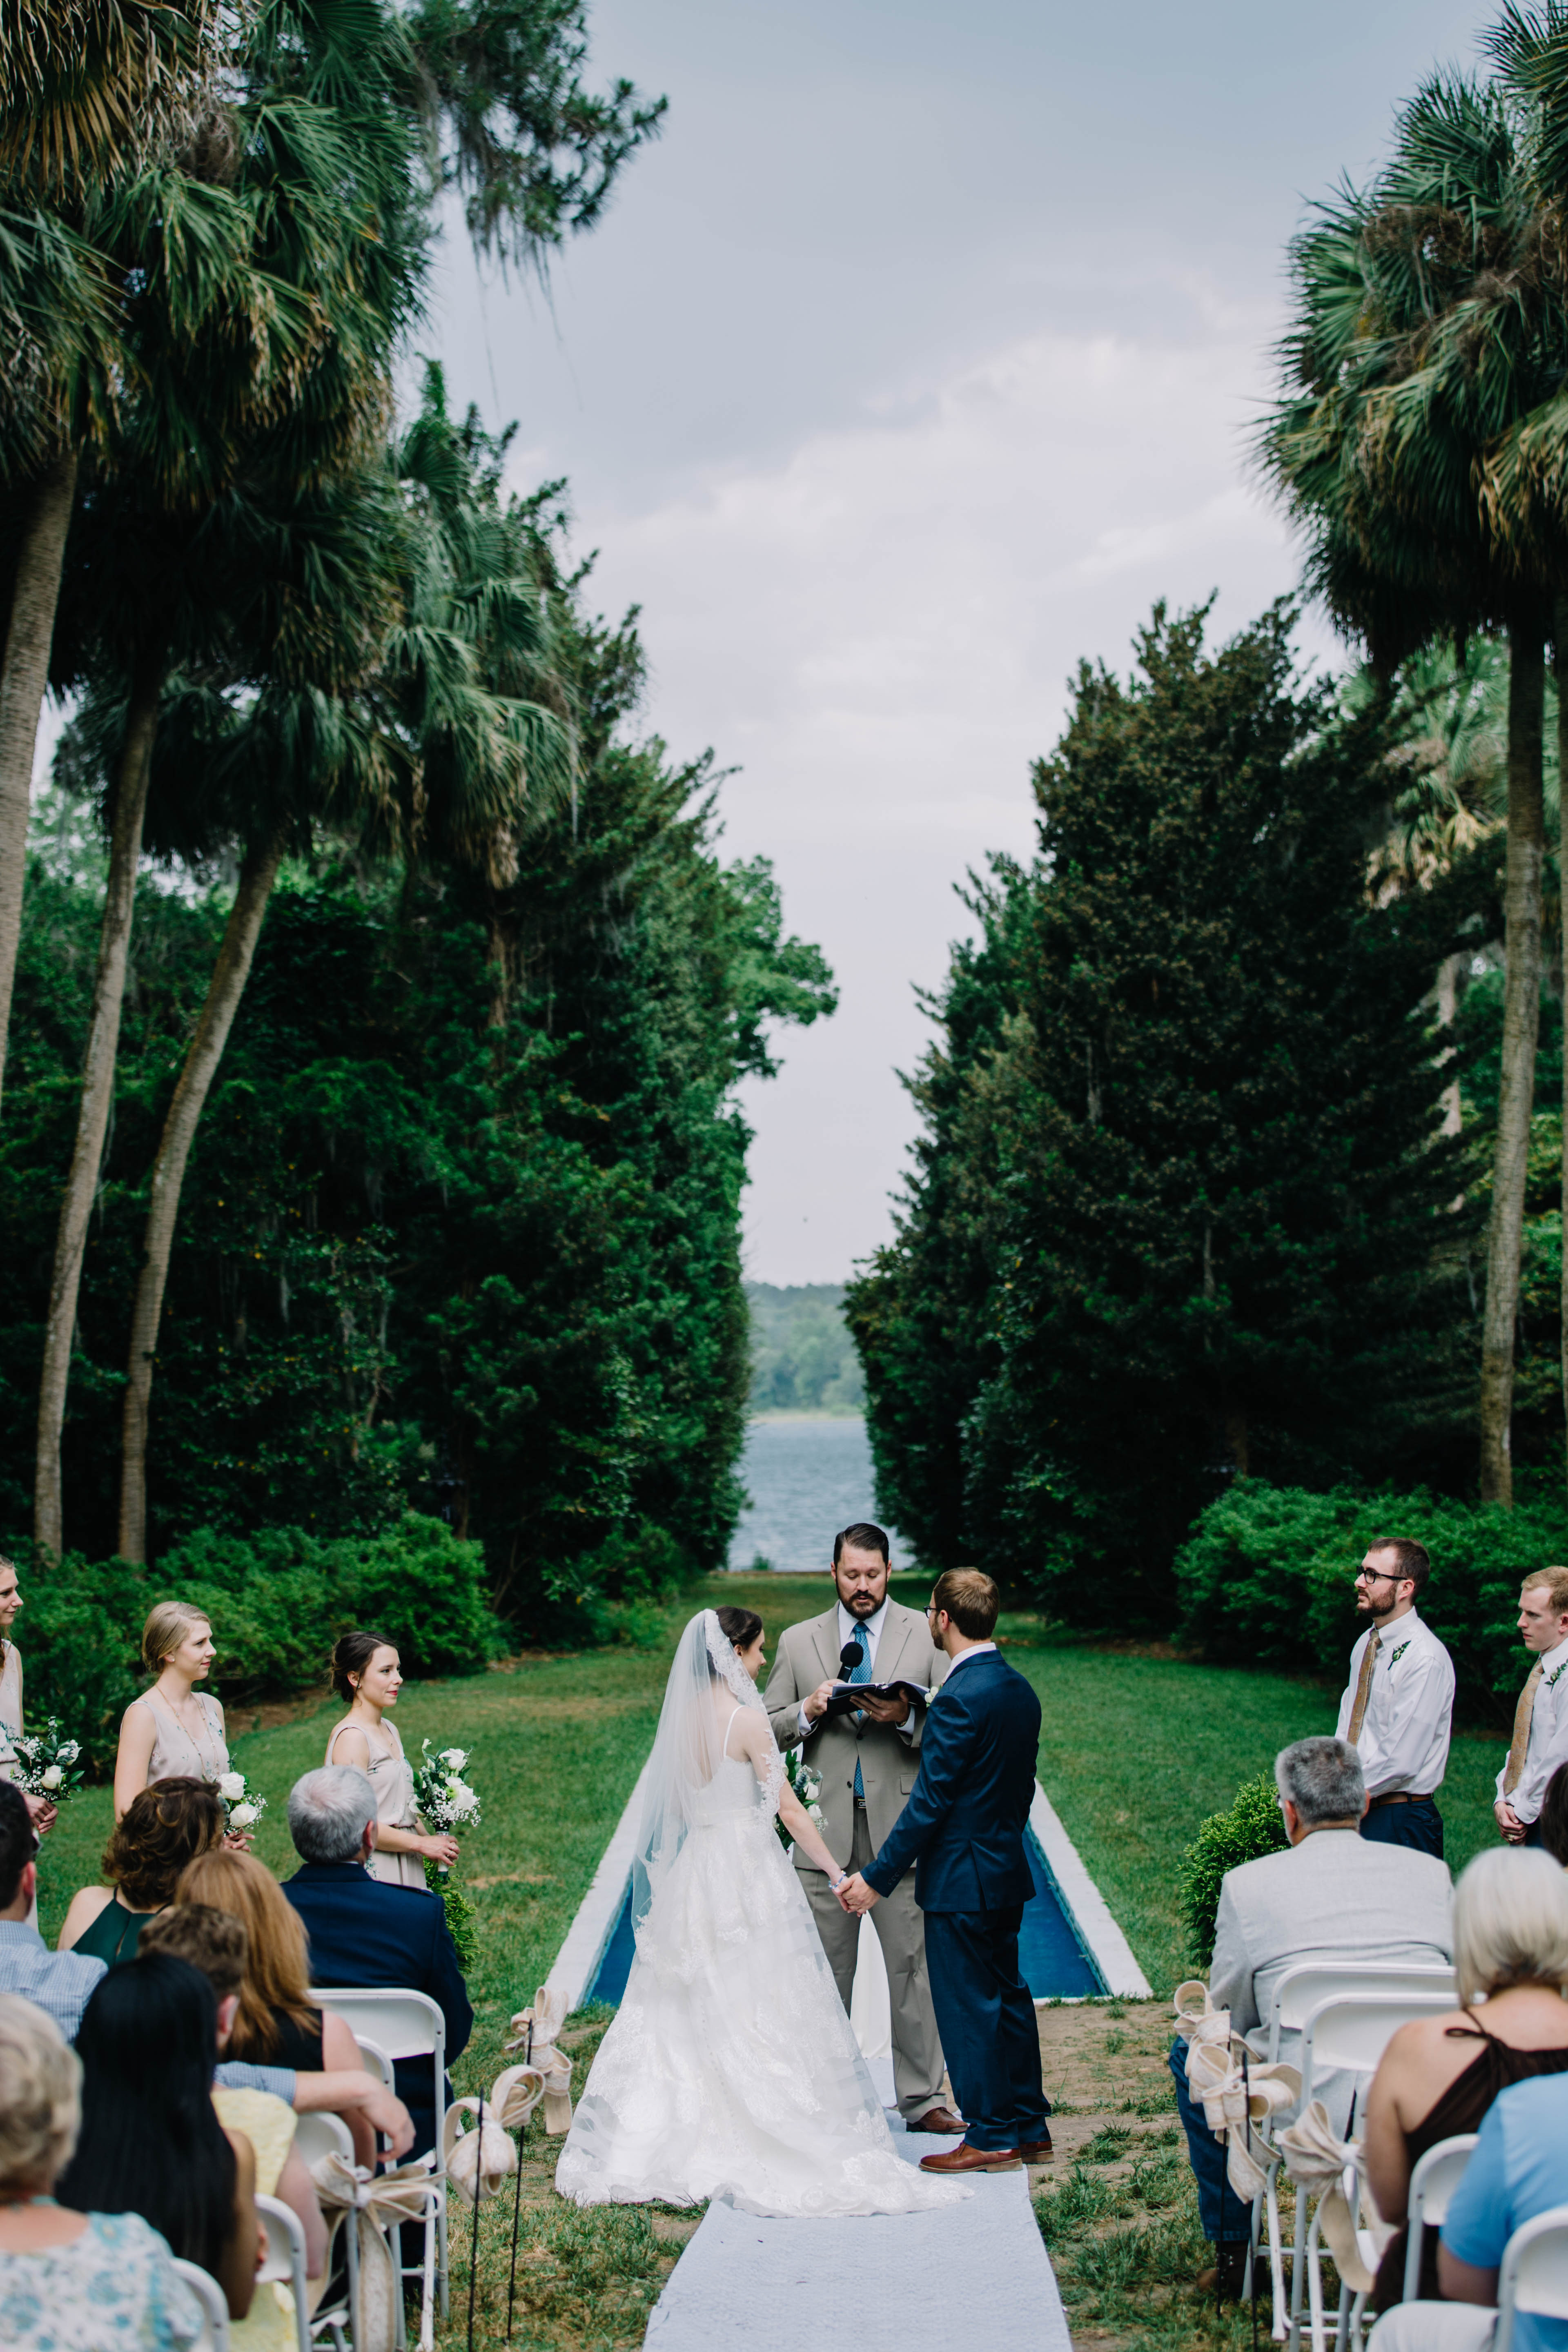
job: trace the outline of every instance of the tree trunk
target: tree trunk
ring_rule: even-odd
[[[286,845],[282,829],[261,847],[247,852],[240,870],[238,887],[196,1029],[167,1113],[153,1169],[141,1270],[133,1309],[122,1423],[122,1460],[118,1554],[139,1565],[146,1559],[146,1447],[156,1342],[184,1179],[192,1146],[248,978],[256,946]]]
[[[75,1148],[62,1199],[40,1381],[35,1496],[35,1535],[39,1547],[56,1559],[63,1549],[61,1439],[82,1265],[113,1095],[116,1058],[152,753],[163,671],[161,658],[140,667],[133,678],[113,808],[109,877],[89,1024]]]
[[[39,712],[46,686],[66,540],[74,499],[78,459],[74,452],[63,457],[40,478],[20,547],[0,678],[0,1085],[3,1088],[6,1043],[20,929],[32,776]]]
[[[1544,684],[1543,629],[1534,615],[1510,628],[1508,771],[1508,830],[1505,913],[1506,971],[1500,1085],[1489,1225],[1479,1405],[1481,1496],[1511,1506],[1510,1419],[1521,1257],[1539,1011],[1543,843],[1542,756]]]

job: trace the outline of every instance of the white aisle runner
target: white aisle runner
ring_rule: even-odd
[[[1053,2273],[1032,2211],[1026,2171],[977,2177],[972,2199],[952,2207],[910,2215],[800,2221],[757,2219],[721,2201],[710,2206],[651,2314],[645,2341],[648,2352],[755,2352],[760,2326],[771,2342],[808,2345],[813,2352],[917,2352],[921,2346],[957,2342],[995,2352],[1070,2352],[1070,2338]],[[922,2134],[906,2137],[895,2121],[894,2137],[911,2160],[948,2143]]]
[[[976,2178],[972,2199],[951,2208],[911,2215],[808,2221],[761,2220],[721,2201],[710,2205],[651,2313],[645,2343],[650,2352],[755,2352],[761,2312],[771,2340],[810,2345],[813,2352],[917,2352],[920,2345],[957,2339],[994,2352],[1071,2352],[1068,2333],[1054,2276],[1032,2211],[1026,2171]],[[879,1940],[868,1917],[862,1918],[851,2019],[883,2103],[893,2100],[889,1993]],[[906,2134],[897,2116],[889,2116],[896,2145],[908,2160],[957,2142]]]

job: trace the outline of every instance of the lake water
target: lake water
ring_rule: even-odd
[[[826,1570],[831,1560],[832,1537],[856,1519],[877,1521],[870,1451],[862,1418],[801,1415],[752,1423],[740,1472],[752,1503],[741,1518],[730,1549],[728,1565],[733,1570],[749,1570],[758,1554],[775,1570],[792,1572]],[[901,1564],[893,1529],[895,1566]]]

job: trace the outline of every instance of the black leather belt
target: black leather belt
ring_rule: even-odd
[[[1419,1794],[1413,1792],[1391,1792],[1373,1797],[1369,1801],[1369,1810],[1393,1803],[1433,1802],[1433,1794]]]

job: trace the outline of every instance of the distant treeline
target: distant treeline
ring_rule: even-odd
[[[826,1284],[784,1286],[752,1282],[745,1286],[751,1320],[752,1375],[749,1402],[753,1411],[804,1411],[835,1413],[859,1413],[864,1408],[864,1380],[843,1315],[844,1284]]]

